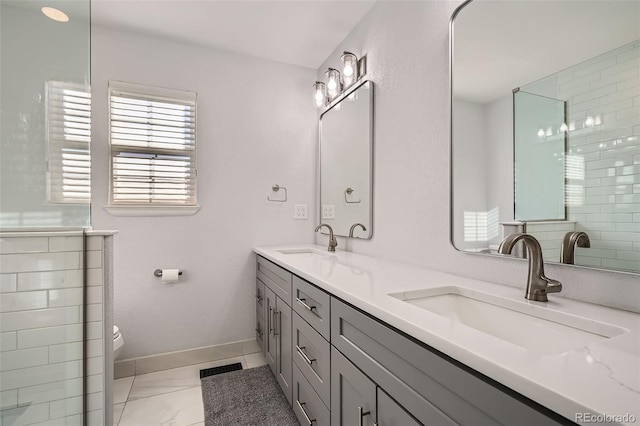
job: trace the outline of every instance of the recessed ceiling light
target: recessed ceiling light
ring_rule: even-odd
[[[42,7],[42,12],[49,18],[55,21],[62,22],[67,22],[69,21],[69,17],[65,13],[58,9],[50,7]]]

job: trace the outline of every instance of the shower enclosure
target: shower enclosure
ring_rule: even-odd
[[[104,423],[104,374],[105,356],[103,290],[105,237],[86,234],[90,223],[90,139],[91,122],[90,77],[90,0],[12,1],[0,0],[0,423],[4,426],[33,425],[76,425]]]

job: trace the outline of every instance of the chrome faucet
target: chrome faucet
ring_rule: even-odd
[[[529,260],[529,265],[528,278],[525,295],[525,299],[544,302],[548,301],[547,293],[556,293],[562,291],[562,284],[558,281],[549,278],[544,275],[544,269],[542,251],[541,247],[536,238],[529,234],[521,233],[514,233],[506,237],[499,245],[498,252],[502,254],[510,254],[516,243],[522,240],[527,248]]]
[[[315,228],[315,232],[317,232],[323,227],[324,227],[328,228],[329,232],[329,240],[328,251],[331,252],[335,252],[335,249],[338,244],[338,243],[334,235],[334,234],[333,230],[331,226],[327,224],[320,224]]]
[[[560,259],[561,263],[570,264],[574,264],[575,260],[575,247],[590,248],[590,240],[588,236],[585,232],[579,232],[570,232],[566,233],[563,239],[561,249],[561,255]]]
[[[355,237],[354,236],[354,232],[356,227],[361,227],[363,231],[365,231],[367,230],[365,226],[363,224],[359,223],[355,223],[350,227],[349,236],[351,238]]]

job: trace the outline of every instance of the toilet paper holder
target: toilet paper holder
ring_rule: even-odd
[[[157,269],[152,273],[157,277],[161,277],[163,276],[163,272],[162,269]],[[183,275],[183,271],[181,270],[179,270],[178,273],[179,276],[181,276]]]

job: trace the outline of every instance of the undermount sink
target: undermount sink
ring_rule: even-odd
[[[388,294],[393,297],[459,323],[531,351],[547,355],[554,355],[580,349],[591,343],[605,340],[628,332],[628,330],[616,326],[590,319],[560,312],[543,306],[503,298],[457,286],[447,286],[434,288]]]
[[[297,257],[309,257],[318,256],[329,257],[336,256],[335,253],[331,253],[327,251],[323,251],[311,248],[295,248],[291,249],[287,249],[275,250],[279,253],[287,255],[294,255]]]

